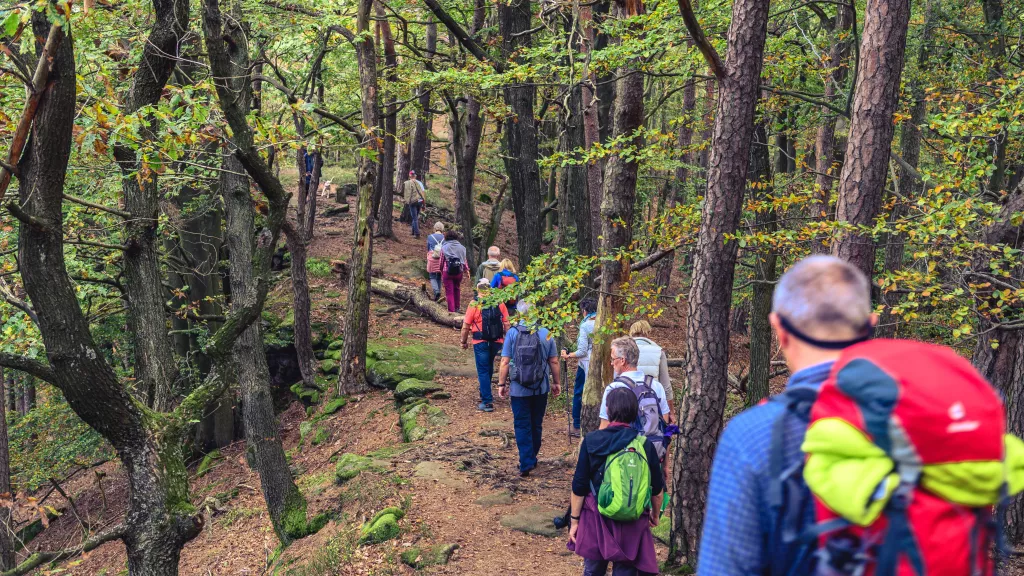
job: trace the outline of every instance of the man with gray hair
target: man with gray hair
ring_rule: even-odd
[[[663,385],[657,379],[649,378],[637,368],[640,352],[637,344],[631,337],[625,336],[614,339],[611,343],[611,363],[615,379],[605,388],[602,398],[599,415],[600,419],[599,429],[605,429],[609,424],[607,409],[607,399],[609,391],[616,388],[629,388],[634,390],[639,397],[638,387],[646,386],[650,388],[656,396],[658,411],[663,419],[671,412]]]
[[[501,270],[500,253],[500,249],[496,246],[490,246],[487,251],[488,259],[480,264],[477,269],[476,280],[484,278],[490,283],[496,274]]]
[[[769,488],[780,486],[779,471],[796,469],[803,458],[800,448],[807,427],[810,407],[819,388],[844,349],[869,338],[878,319],[871,309],[869,281],[859,269],[833,256],[812,256],[797,263],[780,278],[774,292],[770,322],[791,374],[784,393],[761,405],[752,407],[732,419],[721,434],[712,469],[697,571],[698,575],[787,573],[800,574],[815,573],[805,565],[814,559],[801,557],[799,539],[781,540],[782,531],[798,536],[814,523],[813,505],[802,511],[786,510],[785,495]]]

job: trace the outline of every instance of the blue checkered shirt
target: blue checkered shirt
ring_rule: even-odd
[[[771,480],[769,470],[772,428],[784,409],[781,403],[770,402],[748,409],[730,420],[720,438],[713,464],[697,569],[698,576],[742,576],[767,574],[770,566],[770,552],[767,548],[769,530],[778,522],[767,506],[766,496]],[[833,362],[827,362],[806,368],[792,375],[786,387],[808,386],[817,389],[828,376]],[[798,419],[790,419],[793,423],[793,429],[787,429],[787,436],[801,438],[800,442],[787,443],[786,464],[801,458],[799,448],[805,431]]]

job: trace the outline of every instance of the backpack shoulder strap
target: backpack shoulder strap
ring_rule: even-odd
[[[645,375],[644,382],[645,385],[653,390],[653,387],[654,377],[650,375]]]

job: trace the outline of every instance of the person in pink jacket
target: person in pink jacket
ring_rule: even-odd
[[[442,255],[441,250],[441,246],[444,241],[444,223],[439,221],[435,223],[433,228],[434,232],[427,237],[427,257],[426,268],[430,281],[433,292],[433,298],[435,302],[439,301],[442,287],[441,272]]]
[[[449,312],[457,312],[460,308],[460,300],[461,284],[464,274],[470,271],[467,261],[466,248],[461,244],[459,234],[453,230],[445,231],[445,242],[441,245],[442,259],[441,271],[446,300]]]

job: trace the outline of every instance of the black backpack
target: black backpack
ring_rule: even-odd
[[[447,274],[450,276],[454,276],[462,274],[463,270],[463,265],[462,261],[458,257],[454,257],[446,256],[447,268]]]
[[[546,359],[543,354],[543,347],[538,332],[521,327],[515,327],[518,333],[513,358],[517,371],[517,382],[526,389],[538,389],[543,382],[546,374]]]
[[[504,334],[504,326],[501,312],[498,306],[481,309],[481,331],[474,334],[474,337],[489,342],[495,342],[503,338]]]

